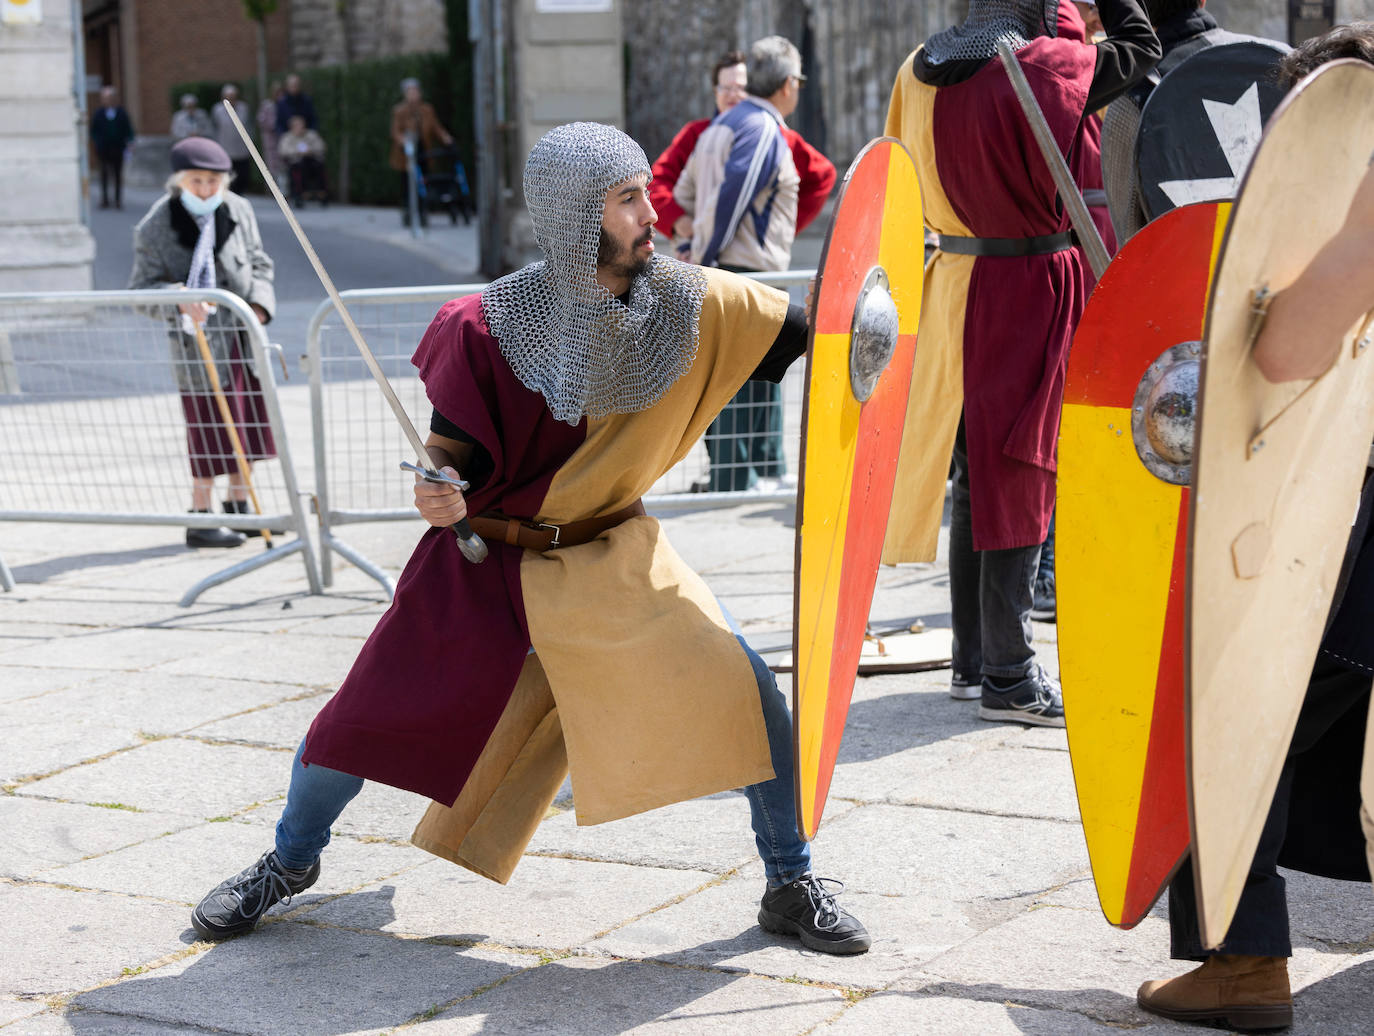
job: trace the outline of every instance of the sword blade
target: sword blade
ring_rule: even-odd
[[[1096,278],[1100,279],[1110,262],[1110,257],[1076,183],[1012,49],[1000,40],[997,45],[998,52],[1042,154],[1046,161],[1090,266]]]
[[[418,462],[428,471],[434,471],[426,446],[358,328],[314,249],[299,224],[252,140],[230,103],[224,100],[223,105],[233,125],[249,151],[260,173],[320,280],[360,354],[416,454]],[[452,527],[458,535],[462,552],[468,560],[477,563],[487,557],[487,549],[482,540],[473,533],[467,520],[463,519]]]

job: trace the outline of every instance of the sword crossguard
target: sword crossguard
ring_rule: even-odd
[[[466,480],[452,478],[436,470],[428,468],[409,462],[400,462],[400,468],[421,475],[426,481],[453,485],[461,492],[466,492],[470,487],[470,483]]]

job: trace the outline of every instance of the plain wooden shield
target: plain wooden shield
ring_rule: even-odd
[[[1203,358],[1188,573],[1188,770],[1194,868],[1203,941],[1209,948],[1220,944],[1229,928],[1282,767],[1329,610],[1374,432],[1374,348],[1360,348],[1352,328],[1331,371],[1315,381],[1270,386],[1250,359],[1257,292],[1276,292],[1290,284],[1341,225],[1374,149],[1374,67],[1346,60],[1326,66],[1298,85],[1274,114],[1243,182],[1226,235],[1212,293]]]
[[[1188,832],[1184,751],[1184,668],[1183,635],[1188,473],[1150,422],[1151,414],[1175,417],[1177,379],[1195,384],[1208,295],[1229,205],[1212,203],[1176,208],[1143,228],[1114,259],[1088,302],[1070,353],[1059,444],[1056,569],[1059,655],[1069,746],[1086,843],[1102,911],[1111,924],[1130,929],[1146,915],[1187,852]]]
[[[900,141],[882,137],[865,146],[845,176],[822,255],[811,321],[797,507],[793,651],[797,817],[803,838],[812,839],[819,826],[845,724],[864,637],[890,505],[912,371],[922,291],[923,238],[921,200],[915,165]],[[891,352],[885,366],[875,366],[873,346],[875,332],[884,331]],[[857,342],[860,355],[857,368],[850,359]]]

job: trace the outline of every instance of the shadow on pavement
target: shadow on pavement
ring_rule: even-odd
[[[168,543],[168,544],[131,550],[96,552],[64,556],[26,565],[15,566],[12,571],[17,583],[41,583],[50,578],[76,570],[104,565],[123,565],[149,559],[185,555],[189,549],[182,543]],[[171,531],[179,535],[181,528],[169,527]]]

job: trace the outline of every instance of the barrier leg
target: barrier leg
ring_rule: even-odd
[[[285,544],[265,551],[249,559],[230,566],[194,584],[179,601],[180,607],[188,607],[206,590],[254,571],[291,554],[302,552],[306,559],[307,578],[311,585],[311,592],[317,594],[321,592],[311,558],[313,553],[308,540],[304,535]]]
[[[327,543],[322,543],[322,550],[327,552],[332,549],[381,585],[390,601],[394,598],[395,584],[385,572],[363,555],[339,540],[330,536]]]
[[[8,592],[15,591],[16,585],[12,573],[4,561],[3,557],[0,557],[0,590]]]

